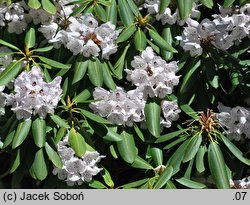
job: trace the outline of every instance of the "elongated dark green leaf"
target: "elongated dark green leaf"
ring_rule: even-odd
[[[7,66],[7,67],[0,75],[0,86],[5,85],[7,84],[17,76],[21,69],[21,62],[17,61],[18,62],[14,62]]]
[[[117,142],[123,140],[123,139],[119,134],[107,127],[108,133],[107,131],[107,135],[102,138],[106,140],[108,141],[115,142]]]
[[[138,29],[135,34],[134,38],[134,42],[135,46],[138,51],[142,51],[145,50],[147,42],[146,41],[146,36],[144,32],[139,28]]]
[[[190,139],[182,143],[179,147],[169,159],[166,165],[167,166],[172,166],[173,168],[173,174],[177,173],[180,169],[180,166],[182,161],[188,144]]]
[[[152,147],[150,150],[153,160],[155,165],[158,166],[163,164],[163,154],[162,149],[156,147]]]
[[[71,129],[69,133],[69,143],[72,148],[75,152],[75,153],[78,157],[82,157],[85,154],[86,150],[86,143],[84,139],[81,135],[81,134],[77,132],[74,128],[71,128]]]
[[[70,65],[64,64],[53,60],[45,57],[39,56],[37,56],[40,60],[46,64],[47,64],[53,67],[61,69],[68,69],[72,66]]]
[[[86,110],[81,109],[80,112],[81,110],[81,112],[85,117],[90,119],[101,124],[112,124],[111,122],[101,117]]]
[[[77,103],[85,102],[85,101],[91,97],[91,94],[89,90],[87,89],[85,89],[72,99],[72,102]]]
[[[33,49],[32,51],[37,52],[47,52],[53,49],[55,47],[51,46],[48,46],[46,47]]]
[[[116,25],[117,21],[117,5],[116,0],[111,0],[111,6],[107,7],[106,8],[107,16],[107,20],[112,22],[112,24]]]
[[[201,135],[197,135],[193,137],[192,138],[189,143],[187,147],[183,161],[183,162],[187,162],[194,158],[198,151],[200,147],[200,145],[202,141],[202,137]]]
[[[127,27],[130,25],[134,23],[134,16],[132,11],[131,10],[131,9],[127,3],[127,1],[125,0],[119,0],[118,3],[118,9],[119,15],[124,25]]]
[[[10,132],[6,138],[3,144],[2,149],[3,149],[10,145],[13,140],[14,136],[16,131],[14,130]]]
[[[193,5],[194,0],[177,0],[177,3],[179,12],[181,19],[186,19],[191,13]]]
[[[102,66],[100,62],[97,58],[93,59],[90,59],[88,64],[88,72],[89,78],[92,84],[96,86],[97,87],[101,87],[103,83],[103,71]]]
[[[88,67],[88,61],[83,59],[83,57],[81,56],[79,56],[75,64],[74,69],[74,74],[72,84],[73,84],[81,80],[82,80],[83,76],[84,77]]]
[[[173,141],[172,142],[167,144],[163,149],[163,150],[168,149],[166,150],[170,149],[175,146],[186,140],[189,136],[190,135],[183,135],[181,136],[177,139]]]
[[[200,0],[201,3],[205,6],[211,9],[212,9],[213,5],[213,0]]]
[[[36,35],[35,30],[32,26],[28,31],[25,36],[25,45],[27,48],[31,48],[35,46],[36,40]]]
[[[121,187],[125,189],[134,188],[138,187],[144,184],[150,180],[150,178],[146,178],[144,179],[143,179],[129,183],[121,186]]]
[[[131,24],[131,25],[124,29],[117,39],[116,42],[116,43],[120,43],[125,41],[129,39],[135,32],[136,30],[136,26],[133,24]]]
[[[60,140],[61,142],[62,138],[64,138],[66,134],[67,129],[63,127],[61,127],[56,134],[56,136],[54,140],[55,144],[58,144]]]
[[[21,121],[18,125],[17,130],[16,130],[12,144],[12,147],[13,149],[19,146],[20,145],[21,145],[28,135],[31,127],[32,121],[30,120],[24,120],[26,121]]]
[[[185,186],[189,188],[196,189],[201,189],[206,188],[206,185],[203,184],[189,179],[187,179],[183,177],[179,179],[176,179],[176,181]]]
[[[0,40],[0,44],[10,48],[14,50],[21,51],[19,48],[1,39]]]
[[[109,69],[108,64],[105,62],[103,65],[102,70],[103,68],[103,77],[104,83],[109,89],[114,90],[116,89],[116,85],[111,75],[111,73]]]
[[[105,182],[110,188],[114,188],[114,183],[110,174],[107,169],[106,170],[103,166],[104,174],[102,174],[102,176]]]
[[[189,129],[184,129],[176,131],[160,136],[155,142],[155,143],[159,143],[167,141],[172,139],[173,138],[174,138],[187,131]]]
[[[165,9],[169,6],[170,2],[170,0],[161,0],[160,3],[160,7],[159,12],[160,14],[164,13]]]
[[[158,179],[155,184],[153,188],[155,189],[159,189],[163,187],[170,179],[173,173],[173,168],[172,166],[168,166],[163,172]]]
[[[146,169],[146,170],[150,169],[154,169],[149,163],[142,158],[138,156],[136,156],[134,161],[131,165],[131,167],[141,169]]]
[[[29,0],[28,2],[28,6],[34,9],[37,9],[41,7],[41,4],[39,0]]]
[[[232,5],[235,1],[236,0],[224,0],[223,7],[231,7]]]
[[[177,50],[175,49],[155,31],[151,29],[148,29],[149,33],[150,36],[157,45],[158,46],[163,49],[170,52],[177,53]]]
[[[138,137],[144,142],[145,140],[144,136],[142,132],[139,127],[135,124],[134,123],[134,127],[133,125],[135,132],[136,132]]]
[[[56,151],[46,142],[45,145],[45,149],[48,156],[50,160],[56,167],[61,168],[63,167],[63,164],[61,159]]]
[[[14,160],[10,170],[9,172],[12,173],[16,171],[16,170],[19,166],[21,161],[20,150],[19,148],[16,153],[16,155],[15,160]]]
[[[36,152],[34,160],[32,165],[32,169],[34,173],[37,178],[38,179],[42,181],[43,180],[47,177],[48,173],[48,169],[46,165],[43,152],[43,148],[42,148]]]
[[[146,104],[145,109],[145,115],[147,127],[150,132],[153,136],[158,137],[160,136],[160,120],[161,108],[159,104],[160,103],[155,100],[152,100]]]
[[[67,128],[67,129],[71,127],[62,119],[62,118],[57,115],[50,115],[50,117],[55,123],[56,124],[60,126],[60,127]]]
[[[117,143],[117,147],[120,154],[122,158],[125,162],[130,163],[130,164],[134,162],[136,155],[136,151],[135,142],[132,134],[130,134],[125,131],[124,130],[121,134],[121,137],[124,139],[118,142]]]
[[[131,10],[135,16],[139,16],[140,14],[140,12],[137,5],[136,5],[134,1],[128,0],[126,0],[128,5],[129,5],[129,6]]]
[[[54,15],[54,13],[55,15],[57,10],[54,4],[49,0],[41,0],[42,5],[43,9],[49,13]]]
[[[46,121],[43,119],[38,117],[38,118],[35,119],[32,123],[32,133],[35,144],[40,148],[44,146],[45,145],[46,137]]]
[[[165,41],[170,45],[172,46],[173,40],[171,32],[171,28],[164,28],[162,32],[162,36]],[[166,60],[171,60],[173,57],[173,53],[171,52],[166,51],[163,49],[161,49],[161,51],[162,57]]]
[[[248,164],[246,165],[250,166],[250,159],[248,159],[244,157],[242,152],[226,137],[222,134],[220,134],[220,137],[222,141],[232,153],[235,157],[245,164]]]
[[[230,188],[229,181],[227,174],[225,163],[221,150],[219,146],[216,142],[211,142],[208,149],[208,159],[210,171],[214,181],[217,187],[221,189],[228,189]]]
[[[84,2],[78,7],[74,9],[74,11],[69,15],[71,16],[75,16],[81,13],[85,10],[88,5],[89,2],[86,1]]]
[[[105,10],[101,5],[97,4],[96,4],[94,8],[94,10],[97,16],[101,21],[106,22],[107,19],[107,15]]]
[[[181,104],[180,106],[181,110],[185,112],[185,113],[191,117],[196,120],[198,117],[197,111],[196,113],[188,104]]]
[[[207,150],[206,146],[200,146],[200,147],[197,154],[195,163],[197,171],[200,173],[204,172],[205,170],[204,160],[204,156]]]
[[[106,189],[107,188],[104,184],[99,181],[95,180],[93,180],[89,182],[88,185],[89,186],[92,188],[99,189]]]

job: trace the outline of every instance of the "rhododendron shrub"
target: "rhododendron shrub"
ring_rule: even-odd
[[[1,0],[0,6],[0,188],[94,188],[98,189],[129,188],[155,189],[194,188],[250,188],[250,72],[250,1],[246,0],[136,0],[18,0]]]

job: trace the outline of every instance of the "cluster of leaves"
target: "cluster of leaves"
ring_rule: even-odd
[[[6,114],[0,117],[0,136],[2,141],[0,158],[3,186],[22,187],[32,187],[30,176],[39,183],[33,183],[40,187],[55,188],[67,186],[51,173],[53,166],[62,167],[62,162],[57,153],[56,145],[65,135],[69,130],[69,141],[77,156],[82,156],[87,149],[96,150],[106,156],[102,161],[103,170],[101,176],[96,176],[95,180],[81,186],[85,188],[168,188],[204,188],[208,186],[192,179],[197,173],[202,174],[206,177],[212,175],[216,188],[229,188],[229,179],[234,177],[241,178],[250,164],[249,155],[244,149],[244,144],[235,144],[227,139],[217,128],[207,131],[203,130],[204,123],[198,113],[209,108],[215,110],[219,100],[228,105],[244,105],[244,99],[250,96],[249,71],[250,63],[247,58],[250,42],[246,37],[239,46],[234,46],[226,52],[209,46],[205,48],[202,56],[191,58],[178,44],[174,37],[180,35],[183,29],[177,25],[162,25],[151,16],[144,9],[140,10],[133,0],[79,0],[72,3],[81,4],[71,15],[91,13],[101,22],[111,21],[114,25],[119,25],[122,31],[117,40],[118,50],[109,61],[96,57],[86,58],[80,55],[74,56],[64,46],[56,50],[52,45],[44,44],[44,38],[37,30],[37,26],[31,24],[25,33],[18,35],[8,33],[6,28],[1,28],[0,38],[0,44],[9,47],[17,60],[9,65],[0,75],[0,86],[5,85],[15,78],[21,71],[30,70],[30,66],[37,65],[42,69],[47,81],[51,81],[56,76],[63,76],[62,86],[63,92],[60,104],[54,115],[49,115],[46,119],[34,118],[24,121],[18,121],[10,109],[6,107]],[[180,84],[175,89],[174,94],[167,96],[169,100],[177,99],[182,112],[180,119],[169,129],[160,130],[160,119],[161,115],[160,100],[156,98],[148,101],[145,107],[145,113],[147,129],[143,130],[136,122],[133,127],[116,126],[91,111],[88,104],[93,101],[92,94],[94,87],[103,87],[114,91],[117,85],[128,89],[132,86],[126,81],[125,69],[129,69],[134,56],[145,50],[146,46],[151,46],[157,54],[167,61],[174,60],[178,61],[178,75],[181,75]],[[28,6],[34,9],[42,8],[50,14],[56,14],[56,8],[52,0],[26,0]],[[187,18],[192,10],[193,0],[176,0],[181,19]],[[216,9],[215,0],[201,1],[201,9],[209,12],[202,12],[201,18],[205,18],[207,13],[213,13]],[[247,0],[226,0],[218,2],[227,7],[247,4]],[[162,0],[160,4],[160,14],[170,5],[171,0]],[[189,118],[194,119],[194,124],[182,125]],[[25,67],[20,66],[24,60],[28,62]]]

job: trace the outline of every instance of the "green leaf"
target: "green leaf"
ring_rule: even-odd
[[[171,28],[164,28],[162,32],[162,36],[165,41],[170,45],[172,46],[173,40],[171,32]],[[167,61],[172,59],[173,57],[173,53],[171,52],[166,51],[162,49],[161,50],[161,54],[163,58],[163,59],[167,60]]]
[[[134,125],[133,126],[136,133],[139,138],[144,142],[145,140],[144,136],[142,132],[138,126],[134,123]]]
[[[114,90],[116,89],[116,85],[111,75],[111,73],[109,69],[108,64],[105,62],[103,65],[102,70],[103,68],[103,77],[104,83],[109,89]]]
[[[182,104],[178,107],[180,107],[182,111],[183,111],[188,115],[194,119],[196,119],[194,120],[198,119],[198,115],[197,112],[196,112],[187,104]]]
[[[125,41],[129,39],[135,32],[136,30],[136,26],[133,24],[124,29],[117,39],[116,38],[116,43],[120,43]]]
[[[159,14],[163,14],[165,10],[169,5],[170,4],[170,0],[161,0],[160,3],[160,5]]]
[[[174,138],[187,131],[189,129],[184,129],[176,131],[160,136],[155,142],[155,143],[159,143],[167,141],[172,139],[173,138]]]
[[[200,146],[200,147],[196,156],[196,160],[195,162],[196,168],[199,173],[201,173],[205,171],[204,158],[204,156],[207,151],[207,150],[206,146]]]
[[[208,149],[208,160],[210,171],[217,188],[222,189],[228,189],[230,188],[229,181],[227,174],[225,162],[220,148],[218,144],[215,142],[211,142]]]
[[[29,118],[29,120],[22,121],[19,123],[16,131],[14,137],[12,144],[12,148],[14,149],[19,146],[21,145],[28,135],[31,127],[32,122]]]
[[[111,6],[107,7],[106,8],[107,16],[107,20],[112,22],[112,24],[116,25],[117,21],[117,5],[116,0],[111,0]]]
[[[161,108],[159,102],[155,100],[150,100],[145,106],[145,115],[147,127],[150,132],[153,136],[158,137],[160,136],[160,122]]]
[[[106,170],[103,166],[104,174],[102,174],[102,176],[105,182],[110,188],[114,188],[114,183],[110,174],[107,169]]]
[[[119,15],[121,19],[121,20],[126,27],[127,27],[134,23],[134,16],[132,11],[131,10],[131,9],[127,3],[127,1],[125,0],[119,0],[118,3],[118,9]]]
[[[28,0],[28,6],[34,9],[39,9],[41,6],[41,2],[40,4],[39,0]]]
[[[44,146],[45,145],[46,137],[46,121],[44,119],[37,117],[32,123],[32,132],[35,144],[40,148]]]
[[[132,134],[130,134],[125,131],[124,130],[121,134],[121,137],[124,139],[121,141],[117,142],[117,147],[119,152],[121,156],[124,161],[130,164],[134,162],[136,155],[136,151],[135,142]]]
[[[79,7],[75,8],[74,7],[74,11],[69,15],[71,16],[75,16],[82,13],[86,8],[87,7],[89,2],[86,1],[82,3]]]
[[[37,178],[38,179],[42,181],[43,180],[47,177],[48,173],[48,169],[46,165],[45,158],[44,160],[43,148],[40,149],[36,152],[35,157],[33,162],[32,167],[31,167],[34,172],[34,173]]]
[[[66,134],[67,129],[63,127],[61,127],[56,134],[56,136],[54,140],[55,144],[58,144],[60,140],[61,142],[62,138],[64,138]]]
[[[16,155],[15,160],[14,160],[10,170],[9,172],[12,173],[16,171],[16,170],[19,166],[21,162],[20,149],[18,149],[16,153]]]
[[[235,1],[236,0],[224,0],[223,7],[231,7]]]
[[[177,0],[177,4],[179,12],[181,19],[187,19],[188,17],[191,13],[193,6],[193,4],[194,0]]]
[[[202,4],[208,8],[212,9],[212,8],[214,4],[213,5],[213,0],[200,0],[201,4]]]
[[[86,110],[80,109],[81,112],[85,117],[90,119],[101,124],[112,124],[111,122],[101,117]]]
[[[53,15],[55,15],[57,11],[57,10],[54,4],[50,2],[52,1],[49,0],[41,0],[42,6],[44,10]]]
[[[139,28],[138,29],[135,34],[134,39],[135,48],[139,51],[141,51],[145,50],[147,42],[146,41],[146,36],[144,32]]]
[[[150,178],[146,178],[144,179],[143,179],[129,183],[121,186],[122,188],[126,189],[135,188],[140,186],[144,184],[150,180]]]
[[[57,152],[46,142],[45,145],[45,149],[48,156],[50,160],[56,167],[61,168],[63,167],[63,164],[61,159]]]
[[[138,156],[136,156],[134,161],[131,165],[131,167],[140,169],[144,169],[148,170],[150,169],[154,169],[149,163],[142,158]]]
[[[88,72],[89,78],[92,84],[97,87],[101,87],[103,83],[103,71],[102,66],[100,62],[97,58],[93,59],[93,58],[87,61],[89,62],[88,65]]]
[[[156,45],[165,50],[170,52],[177,53],[177,50],[175,49],[165,40],[154,30],[150,29],[148,29],[150,37],[151,37],[156,44]]]
[[[72,99],[72,102],[77,103],[82,103],[89,99],[91,96],[91,94],[89,90],[87,89],[85,89]]]
[[[81,157],[85,154],[86,150],[86,143],[84,139],[81,135],[81,134],[77,132],[74,128],[71,128],[71,129],[69,133],[69,143],[72,148],[75,152],[76,156]]]
[[[126,0],[128,5],[129,5],[129,7],[135,16],[139,16],[140,14],[140,12],[137,5],[136,5],[134,1],[128,0]]]
[[[158,179],[155,184],[153,188],[155,189],[159,189],[163,187],[170,179],[173,173],[173,168],[172,166],[168,166],[163,172]]]
[[[250,166],[250,159],[248,159],[244,157],[242,152],[226,137],[223,134],[219,133],[220,138],[222,141],[226,146],[232,153],[235,157],[245,164],[249,166]]]
[[[10,145],[13,140],[14,136],[16,131],[14,130],[10,132],[7,136],[2,147],[2,149],[3,149]]]
[[[177,139],[167,144],[163,149],[163,150],[170,149],[175,146],[186,140],[189,136],[190,135],[183,135],[181,136]]]
[[[94,8],[95,13],[100,20],[104,22],[108,21],[107,20],[107,16],[106,12],[104,8],[98,4],[96,4]]]
[[[150,147],[150,151],[155,165],[158,166],[163,164],[163,153],[162,149],[160,149],[156,147],[152,147],[151,149]]]
[[[32,51],[37,52],[47,52],[53,49],[55,47],[51,46],[46,46],[48,47],[37,48],[32,50]]]
[[[120,135],[111,129],[112,128],[107,127],[108,132],[107,132],[106,136],[103,137],[103,139],[111,142],[115,142],[122,141],[123,139]]]
[[[100,189],[106,189],[107,187],[102,183],[96,180],[93,180],[87,183],[89,187],[90,186],[91,188]]]
[[[45,57],[39,56],[37,56],[40,60],[46,64],[47,64],[53,67],[61,69],[68,69],[72,66],[70,65],[64,64],[53,60]]]
[[[53,114],[55,115],[50,115],[50,117],[54,122],[56,124],[60,126],[61,127],[69,129],[71,127],[63,120],[65,119],[63,119],[57,115]]]
[[[194,134],[196,135],[192,137],[187,147],[183,161],[183,162],[187,162],[194,158],[198,151],[200,147],[202,140],[202,135],[201,137],[200,133],[196,133],[198,134]]]
[[[34,47],[36,42],[36,33],[34,28],[32,26],[28,31],[25,36],[25,47],[30,48]]]
[[[21,62],[19,61],[15,62],[13,62],[9,65],[7,67],[0,75],[0,86],[5,85],[7,84],[17,76],[21,69]]]
[[[189,188],[196,189],[201,189],[206,188],[206,185],[203,184],[189,179],[187,179],[183,177],[179,179],[176,179],[176,181],[185,186]]]
[[[14,50],[21,51],[19,48],[1,39],[0,40],[0,44],[10,48]]]

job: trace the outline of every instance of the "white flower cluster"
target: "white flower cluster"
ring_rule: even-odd
[[[0,56],[0,74],[4,71],[7,66],[12,62],[13,58],[12,54],[7,54],[12,52],[9,48],[3,46],[1,47],[0,48],[0,54],[2,53],[6,53],[6,54],[6,55],[2,56]],[[5,99],[3,91],[4,91],[5,87],[5,85],[1,85],[3,86],[0,86],[0,115],[3,115],[4,113]],[[7,86],[9,86],[8,84]]]
[[[53,22],[47,25],[42,25],[38,30],[43,33],[45,37],[50,41],[48,42],[54,43],[55,47],[60,47],[61,43],[62,44],[71,51],[74,55],[81,54],[85,57],[98,56],[101,51],[102,58],[109,59],[109,56],[117,51],[117,46],[114,41],[116,40],[121,30],[115,30],[115,26],[109,22],[102,24],[98,27],[98,22],[91,13],[86,15],[78,17],[71,17],[67,18],[67,22],[63,22],[65,27],[60,30],[56,32],[59,27],[57,23]]]
[[[156,56],[151,47],[147,47],[145,51],[142,52],[140,56],[135,56],[134,59],[131,63],[131,66],[135,69],[133,70],[126,69],[127,74],[127,80],[131,81],[135,85],[143,91],[145,96],[154,97],[164,98],[167,94],[171,94],[174,86],[178,85],[179,81],[179,76],[174,75],[176,74],[178,67],[175,61],[168,63],[159,56]]]
[[[62,159],[63,165],[62,169],[56,168],[55,167],[52,174],[57,175],[60,180],[65,180],[69,186],[72,186],[76,184],[80,185],[84,182],[88,182],[91,181],[93,176],[97,175],[102,169],[97,167],[97,163],[105,156],[100,155],[97,151],[89,152],[91,151],[86,151],[86,153],[80,158],[76,156],[74,150],[69,146],[68,139],[68,133],[63,140],[59,142],[57,146],[59,155]]]
[[[147,8],[148,13],[155,14],[156,14],[156,19],[161,21],[163,25],[167,24],[172,25],[176,23],[180,24],[178,25],[183,25],[185,22],[185,20],[181,20],[178,9],[175,9],[174,13],[169,7],[165,9],[165,11],[161,14],[159,13],[160,7],[160,0],[145,0],[144,7],[145,8]],[[190,18],[196,18],[200,15],[200,11],[198,10],[197,9],[198,6],[197,5],[194,1],[192,11],[190,15]]]
[[[4,3],[0,5],[0,27],[7,26],[8,28],[8,32],[10,33],[14,33],[19,34],[23,32],[27,27],[26,16],[23,6],[25,3],[21,1],[22,2],[13,3],[8,6],[7,3]]]
[[[180,44],[185,51],[189,51],[191,56],[198,56],[202,55],[203,51],[203,46],[208,45],[212,45],[222,50],[226,50],[235,44],[236,44],[249,35],[250,25],[250,4],[246,4],[246,5],[238,10],[239,13],[230,15],[229,13],[225,14],[225,9],[220,9],[224,13],[219,15],[213,15],[214,19],[213,21],[207,19],[203,19],[201,23],[191,19],[187,19],[187,27],[184,27],[184,32],[183,30],[182,36],[177,36],[176,39],[181,40]]]
[[[224,133],[228,135],[229,139],[238,141],[244,136],[250,139],[250,109],[238,106],[233,108],[227,107],[225,106],[221,103],[219,103],[218,108],[220,112],[221,113],[216,114],[217,120],[218,120],[220,125],[225,129]]]
[[[121,125],[133,126],[133,122],[141,122],[144,118],[144,109],[146,101],[143,98],[143,93],[137,89],[126,92],[123,88],[117,87],[115,91],[109,92],[102,88],[98,87],[93,91],[93,96],[96,102],[90,104],[90,108],[101,116],[103,117],[107,117],[108,120],[114,124]]]
[[[249,176],[247,177],[246,177],[240,180],[237,180],[231,181],[231,187],[239,189],[250,189],[250,176]]]
[[[61,78],[60,76],[56,77],[52,82],[46,83],[43,79],[44,76],[39,67],[33,66],[30,72],[23,71],[15,80],[14,85],[14,89],[15,93],[5,94],[6,100],[6,105],[10,105],[12,106],[11,110],[16,114],[17,119],[29,119],[33,115],[39,114],[39,117],[45,118],[48,112],[54,114],[54,110],[58,103],[61,97],[62,89],[60,88]]]

